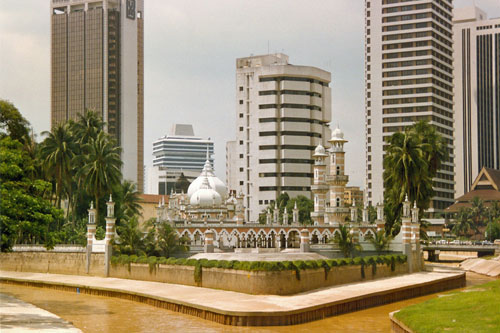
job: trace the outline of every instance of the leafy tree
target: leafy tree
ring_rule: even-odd
[[[51,132],[45,131],[41,134],[48,135],[41,145],[40,153],[43,160],[44,161],[45,171],[49,178],[52,177],[55,179],[56,189],[56,206],[61,208],[61,201],[64,194],[63,190],[65,189],[71,193],[72,169],[72,164],[76,149],[76,144],[68,126],[65,122],[64,124],[56,125]]]
[[[78,175],[83,181],[83,185],[87,192],[92,194],[95,200],[96,204],[97,217],[99,217],[99,201],[107,194],[111,193],[113,188],[120,183],[121,177],[121,169],[122,162],[120,158],[121,147],[116,146],[115,141],[102,131],[98,133],[97,138],[84,146],[85,149],[88,153],[82,157],[83,166],[78,170]]]
[[[9,136],[5,136],[0,141],[0,228],[1,238],[0,245],[2,251],[9,251],[15,243],[42,243],[51,249],[57,240],[54,231],[55,227],[62,218],[62,211],[52,206],[50,202],[44,198],[44,194],[50,190],[50,183],[39,179],[32,180],[29,175],[34,167],[33,161],[18,140],[14,140]]]
[[[10,136],[14,140],[18,140],[20,143],[25,144],[30,141],[29,130],[29,122],[25,119],[14,105],[6,100],[0,99],[0,129],[5,130],[7,133],[0,133],[0,136],[3,137],[6,135]]]
[[[298,195],[298,196],[289,200],[286,205],[287,211],[289,215],[289,221],[292,221],[293,214],[293,210],[296,202],[299,212],[299,222],[303,225],[308,225],[312,224],[312,220],[310,214],[314,209],[314,201],[302,195]]]
[[[340,249],[344,256],[345,257],[353,257],[356,252],[362,251],[362,248],[359,242],[355,241],[350,228],[344,224],[339,226],[339,233],[335,233],[333,240],[334,243],[339,246]]]
[[[386,234],[385,230],[380,230],[376,232],[374,237],[369,239],[370,243],[375,247],[375,251],[380,254],[389,248],[390,243],[393,238],[394,237],[390,234]]]
[[[498,221],[490,221],[487,226],[486,229],[486,236],[487,240],[492,241],[497,240],[495,239],[500,239],[500,220],[496,220]]]

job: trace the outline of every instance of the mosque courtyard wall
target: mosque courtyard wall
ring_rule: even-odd
[[[202,268],[201,281],[195,281],[195,266],[169,265],[158,264],[154,265],[132,263],[128,264],[111,264],[109,271],[109,277],[178,284],[225,290],[260,295],[268,294],[279,295],[289,295],[321,288],[349,283],[361,282],[404,274],[408,273],[408,263],[395,263],[394,271],[387,264],[378,264],[375,271],[371,265],[365,265],[363,278],[361,265],[332,267],[326,275],[324,268],[300,270],[300,277],[298,279],[294,270],[272,271],[248,271],[232,269],[214,268]],[[10,253],[0,253],[0,269],[8,271],[31,272],[78,275],[105,276],[104,254],[92,253],[89,275],[85,273],[86,253],[29,252],[12,252]]]

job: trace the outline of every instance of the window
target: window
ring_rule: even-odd
[[[242,105],[243,104],[243,100],[239,100],[239,104]]]
[[[239,113],[239,118],[243,118],[243,113]]]
[[[243,166],[242,168],[241,166],[239,169],[240,172],[243,172],[244,170]]]
[[[244,130],[243,127],[239,127],[239,131],[243,131]]]
[[[243,140],[239,140],[239,144],[242,145],[243,145]]]
[[[263,200],[259,200],[259,205],[262,205],[263,204]]]
[[[239,86],[239,91],[243,91],[243,86]]]
[[[244,181],[239,181],[239,185],[244,185]]]
[[[243,154],[239,154],[239,158],[243,158]]]

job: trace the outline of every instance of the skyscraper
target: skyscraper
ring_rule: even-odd
[[[124,178],[137,182],[138,190],[143,191],[143,117],[144,112],[143,89],[144,64],[143,53],[144,8],[142,0],[104,0],[100,1],[80,0],[51,0],[51,126],[72,119],[74,120],[87,109],[96,111],[107,125],[107,130],[117,141],[122,148],[123,172]]]
[[[366,168],[366,200],[373,205],[383,200],[383,158],[387,143],[387,138],[417,121],[424,120],[435,126],[448,145],[449,159],[443,163],[432,183],[435,194],[431,201],[430,212],[438,212],[454,202],[453,128],[452,19],[452,0],[423,0],[419,1],[395,0],[365,0],[365,56]]]
[[[169,134],[160,138],[153,143],[153,167],[148,168],[147,185],[146,192],[149,194],[169,194],[178,178],[183,174],[187,180],[191,181],[197,178],[204,167],[207,160],[213,165],[214,142],[209,138],[205,139],[195,136],[193,126],[189,124],[174,124]]]
[[[310,198],[313,175],[312,165],[314,161],[312,155],[316,146],[320,143],[324,145],[330,140],[331,132],[328,125],[331,120],[331,90],[329,86],[331,74],[315,67],[291,65],[288,61],[288,56],[281,54],[272,54],[236,59],[236,84],[237,124],[236,141],[229,142],[226,146],[228,163],[227,179],[229,188],[245,195],[246,220],[255,222],[263,210],[282,193],[286,192],[292,197],[304,195]]]
[[[483,167],[500,169],[500,18],[487,20],[487,14],[476,7],[467,7],[454,10],[454,77],[455,93],[454,97],[455,117],[456,175],[456,198],[469,191],[477,175]]]

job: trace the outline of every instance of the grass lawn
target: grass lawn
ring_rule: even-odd
[[[473,286],[462,291],[447,293],[440,297],[407,307],[395,314],[396,318],[401,321],[416,333],[439,332],[500,332],[500,280],[496,280],[482,285]]]

